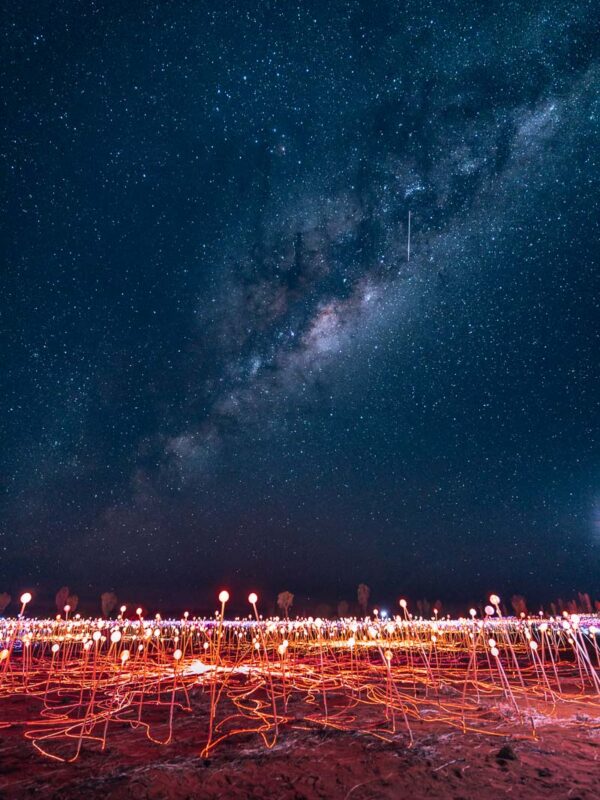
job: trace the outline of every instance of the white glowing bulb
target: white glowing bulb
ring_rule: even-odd
[[[248,602],[253,605],[257,603],[258,598],[257,593],[253,592],[249,594],[248,598]]]
[[[228,591],[224,590],[222,590],[219,594],[218,598],[221,603],[226,603],[229,599],[229,595]]]
[[[26,592],[21,595],[20,600],[21,604],[26,604],[30,602],[32,598],[32,596],[30,592]]]

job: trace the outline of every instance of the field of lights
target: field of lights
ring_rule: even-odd
[[[122,608],[117,619],[69,618],[69,611],[55,619],[28,618],[29,593],[22,595],[20,616],[0,620],[0,728],[17,728],[41,755],[61,761],[75,761],[85,748],[105,749],[116,727],[129,729],[131,737],[146,737],[157,745],[171,743],[180,715],[196,714],[203,729],[204,757],[226,739],[253,734],[270,749],[286,729],[330,728],[366,734],[412,746],[414,725],[433,723],[466,732],[497,736],[516,734],[533,738],[545,720],[576,719],[583,728],[600,716],[600,622],[597,616],[568,614],[558,617],[502,617],[499,598],[493,594],[482,618],[473,609],[463,618],[417,619],[403,600],[396,616],[337,619],[262,619],[256,594],[248,597],[250,616],[233,620],[227,617],[228,592],[219,594],[220,612],[211,618],[192,618],[186,611],[180,619],[143,618],[141,611]]]

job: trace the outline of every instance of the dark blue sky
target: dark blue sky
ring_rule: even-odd
[[[599,34],[593,2],[234,2],[45,2],[4,4],[2,77],[4,206],[2,287],[0,589],[69,584],[83,595],[113,587],[152,599],[190,601],[222,583],[271,591],[283,588],[332,600],[352,597],[358,580],[371,584],[374,598],[410,594],[469,599],[492,589],[544,598],[580,589],[600,593],[600,529],[598,153]],[[412,222],[410,262],[407,258],[408,211]]]

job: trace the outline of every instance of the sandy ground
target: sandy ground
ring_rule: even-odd
[[[324,729],[284,729],[272,750],[266,749],[256,734],[244,734],[221,744],[208,760],[199,756],[206,727],[202,709],[178,717],[172,744],[160,746],[150,742],[141,731],[131,731],[126,725],[112,729],[104,753],[95,744],[87,744],[78,761],[70,765],[43,759],[23,737],[23,726],[0,729],[0,799],[39,798],[46,800],[183,800],[189,798],[279,800],[314,800],[321,798],[348,800],[447,798],[454,800],[496,800],[503,797],[596,800],[600,797],[600,721],[551,723],[539,729],[539,739],[464,733],[435,724],[414,724],[415,744],[410,749],[404,732],[389,743],[366,734]]]

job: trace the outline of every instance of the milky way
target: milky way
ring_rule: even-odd
[[[9,9],[4,27],[6,116],[2,154],[7,177],[3,322],[2,583],[69,581],[93,590],[130,582],[137,592],[185,593],[184,585],[209,586],[225,577],[244,586],[250,582],[331,598],[351,594],[360,579],[382,594],[405,591],[461,596],[494,588],[538,594],[599,589],[598,281],[598,36],[593,3],[365,3],[262,3],[93,4],[87,9],[70,2]]]

